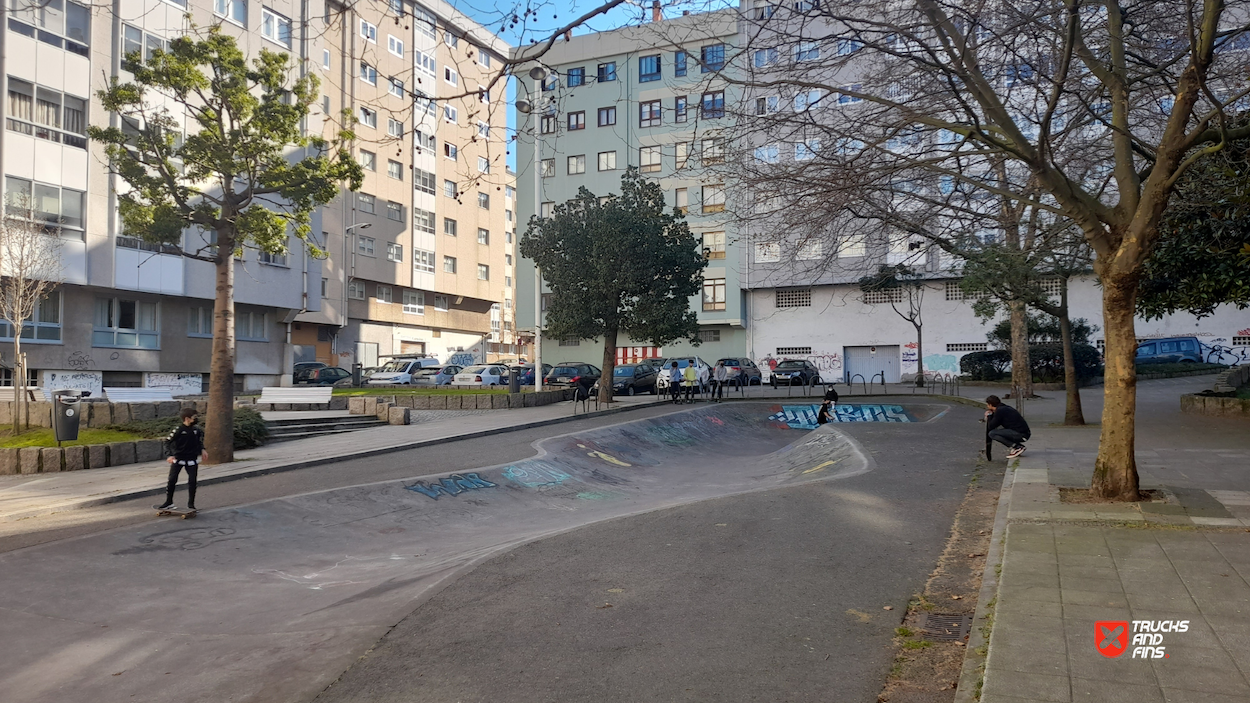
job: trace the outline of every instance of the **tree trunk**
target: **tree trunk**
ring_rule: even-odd
[[[1137,342],[1135,337],[1134,314],[1138,281],[1132,273],[1115,276],[1105,274],[1101,277],[1105,340],[1105,370],[1104,399],[1099,448],[1091,486],[1094,496],[1107,500],[1137,501],[1139,484],[1135,461],[1135,418],[1136,384],[1135,361]]]
[[[13,418],[13,435],[17,435],[22,431],[21,426],[23,404],[22,399],[25,386],[25,371],[21,356],[20,341],[22,330],[20,326],[13,325],[14,343],[13,381],[14,393]]]
[[[599,383],[599,403],[611,403],[613,394],[612,383],[614,379],[614,373],[617,344],[617,337],[620,329],[614,325],[611,329],[606,331],[604,337],[604,346],[602,368],[602,373]]]
[[[233,462],[233,408],[235,349],[234,337],[235,325],[233,287],[234,275],[233,236],[225,237],[218,233],[219,259],[216,265],[216,288],[208,410],[205,425],[205,443],[208,454],[207,463],[217,464]]]
[[[1060,277],[1060,315],[1058,316],[1064,360],[1064,368],[1066,403],[1064,425],[1085,425],[1081,403],[1079,381],[1076,371],[1068,303],[1068,281],[1067,277]]]
[[[925,381],[923,359],[923,349],[922,326],[918,324],[914,324],[916,335],[916,341],[917,347],[916,351],[917,359],[917,373],[915,383],[916,387],[925,387]]]
[[[1021,398],[1031,398],[1033,394],[1032,372],[1028,341],[1029,335],[1026,303],[1019,301],[1011,301],[1008,305],[1010,313],[1012,369],[1012,392],[1014,397]]]

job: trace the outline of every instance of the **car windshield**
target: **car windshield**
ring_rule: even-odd
[[[635,367],[618,367],[614,369],[614,376],[619,376],[626,377],[635,375]]]
[[[578,370],[573,367],[562,367],[555,367],[551,372],[552,375],[561,376],[574,376],[579,374]]]
[[[463,369],[462,373],[480,374],[486,372],[487,366],[481,365],[483,366],[475,366]]]
[[[804,366],[802,362],[796,361],[784,361],[777,365],[777,370],[802,369]]]
[[[740,366],[738,359],[723,359],[719,361],[727,366]]]
[[[387,373],[395,373],[404,371],[409,363],[408,361],[396,361],[398,360],[388,362],[380,368],[380,372]]]
[[[442,369],[435,367],[429,367],[415,371],[413,375],[418,376],[423,376],[436,375],[442,371]]]

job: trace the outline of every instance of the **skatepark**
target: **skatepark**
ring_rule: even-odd
[[[948,415],[957,414],[964,425],[975,409],[917,402],[841,407],[839,422],[810,430],[815,406],[747,402],[707,405],[538,440],[530,458],[450,473],[429,473],[412,452],[374,457],[371,462],[410,461],[408,478],[291,495],[233,507],[203,510],[195,520],[161,519],[0,555],[0,636],[13,645],[0,665],[0,689],[13,701],[125,701],[167,698],[189,701],[301,701],[336,692],[330,686],[399,624],[434,598],[450,594],[476,569],[522,546],[568,539],[587,526],[620,531],[636,520],[662,520],[690,509],[705,510],[734,497],[745,506],[819,487],[825,506],[802,518],[819,532],[819,515],[836,513],[865,531],[864,541],[843,562],[871,560],[876,538],[934,552],[959,496],[960,475],[942,476],[928,503],[932,519],[906,526],[890,523],[890,513],[909,507],[879,508],[883,497],[870,495],[880,463],[871,445],[887,442],[905,451],[914,441],[978,443],[974,431],[952,440]],[[918,566],[881,597],[905,597],[926,569]],[[875,579],[868,565],[858,576],[845,572],[839,578]],[[383,700],[383,694],[357,692],[356,700]],[[898,465],[881,478],[899,481]],[[576,550],[584,558],[598,551],[588,546]],[[444,689],[427,700],[448,700]],[[914,528],[928,532],[903,541]]]

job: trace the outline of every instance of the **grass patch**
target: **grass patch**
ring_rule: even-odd
[[[899,627],[894,630],[896,634],[902,637],[911,637],[914,633],[911,629],[904,627]]]
[[[1176,373],[1185,372],[1210,371],[1214,372],[1223,370],[1229,367],[1221,364],[1199,363],[1164,363],[1160,364],[1142,364],[1135,367],[1138,374]]]
[[[14,436],[11,429],[0,430],[0,448],[56,447],[57,443],[52,428],[33,428],[27,431]],[[63,442],[61,446],[77,446],[132,441],[144,438],[142,435],[122,429],[109,427],[81,429],[77,440],[70,442]]]
[[[357,396],[378,396],[459,395],[495,394],[505,394],[509,392],[506,387],[498,388],[471,388],[397,387],[395,388],[333,388],[333,395],[350,397]]]
[[[934,644],[930,641],[924,640],[907,640],[902,645],[903,649],[914,650],[921,649],[930,647]]]

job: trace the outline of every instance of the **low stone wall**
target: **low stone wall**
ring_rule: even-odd
[[[1217,377],[1213,388],[1217,392],[1231,392],[1243,386],[1250,384],[1250,366],[1240,366],[1221,372]]]
[[[1224,417],[1237,417],[1250,418],[1250,400],[1231,397],[1219,397],[1196,395],[1182,395],[1180,400],[1182,413]]]
[[[394,424],[408,424],[395,422],[386,417],[382,417],[383,408],[400,408],[416,410],[495,410],[542,406],[573,399],[572,388],[534,393],[500,394],[394,395],[358,396],[346,398],[349,413],[359,415],[375,415]]]
[[[251,408],[260,412],[267,411],[304,411],[327,410],[348,410],[348,398],[344,396],[331,397],[330,403],[262,403],[244,400],[236,400],[236,407],[243,406]]]
[[[160,460],[163,456],[163,440],[152,439],[96,445],[63,447],[0,448],[0,475],[51,473],[100,468]]]
[[[193,407],[202,415],[207,411],[207,401],[185,401],[148,402],[144,403],[115,403],[103,401],[84,401],[80,403],[80,427],[88,427],[95,428],[137,421],[177,416],[184,407]],[[28,413],[27,422],[34,427],[50,427],[52,403],[44,401],[24,403]],[[0,426],[12,423],[16,402],[3,400],[0,404]]]

